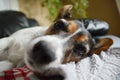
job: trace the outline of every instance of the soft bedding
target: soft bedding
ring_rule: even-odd
[[[81,61],[76,64],[73,62],[72,62],[62,65],[55,66],[62,69],[63,69],[63,70],[65,74],[66,75],[62,75],[65,76],[65,80],[120,80],[120,38],[116,37],[117,36],[113,36],[109,35],[111,36],[103,36],[105,37],[109,37],[113,39],[113,44],[108,51],[104,51],[104,52],[102,51],[100,55],[93,54],[92,56],[82,59]],[[44,78],[39,79],[33,74],[34,73],[27,68],[28,67],[25,67],[21,68],[16,68],[18,69],[9,70],[5,72],[1,72],[0,75],[0,80],[13,80],[11,79],[20,80],[47,80]],[[9,77],[6,77],[7,76]]]
[[[120,48],[111,48],[109,51],[105,52],[101,52],[101,55],[97,55],[95,54],[90,57],[86,58],[82,60],[77,64],[76,65],[76,71],[78,79],[79,80],[117,80],[119,78],[120,72]]]
[[[110,36],[105,36],[103,37],[108,37],[113,39],[113,44],[108,51],[104,52],[100,52],[102,53],[99,55],[97,55],[95,54],[90,57],[88,57],[82,60],[75,65],[76,75],[78,80],[120,80],[120,38],[117,38],[119,37],[108,35]]]

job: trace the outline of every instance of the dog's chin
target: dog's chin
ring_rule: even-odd
[[[32,64],[27,60],[25,60],[26,64],[29,69],[37,75],[36,76],[40,77],[39,76],[43,77],[41,76],[46,77],[46,80],[64,80],[64,79],[66,75],[64,71],[64,69],[63,71],[60,67],[59,69],[60,63],[58,64],[55,63],[57,62],[52,62],[48,64],[38,64],[36,63]],[[36,74],[36,73],[37,73],[38,74]]]
[[[25,57],[25,62],[27,66],[31,71],[36,72],[42,74],[46,72],[48,70],[52,68],[54,68],[59,65],[60,65],[59,61],[58,63],[57,60],[49,63],[47,64],[42,64],[34,62],[32,62],[26,58]]]
[[[44,73],[44,70],[45,72],[48,68],[45,64],[43,65],[36,63],[32,63],[28,60],[26,59],[25,61],[26,65],[31,71],[39,73]]]

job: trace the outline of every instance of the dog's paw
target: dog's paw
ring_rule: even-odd
[[[60,68],[51,68],[45,72],[45,76],[47,77],[47,80],[64,80],[65,79],[65,75],[64,71]]]

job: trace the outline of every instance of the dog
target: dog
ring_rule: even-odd
[[[67,51],[66,52],[66,56],[68,56],[68,58],[64,58],[67,60],[63,62],[67,63],[66,62],[74,61],[78,62],[80,59],[85,57],[91,55],[91,53],[99,54],[102,50],[104,51],[108,49],[113,43],[112,39],[108,38],[98,39],[93,38],[93,37],[90,33],[84,26],[80,21],[76,20],[71,20],[61,19],[59,20],[49,28],[48,29],[46,33],[47,34],[51,35],[54,34],[61,35],[59,36],[65,37],[70,35],[74,33],[79,29],[81,29],[81,32],[78,33],[80,34],[76,37],[74,37],[75,42],[74,43],[71,49]],[[104,50],[103,48],[104,45]],[[57,27],[56,25],[57,23]]]
[[[30,28],[21,30],[16,32],[9,37],[4,38],[0,39],[0,43],[1,41],[0,46],[0,64],[1,68],[0,66],[0,71],[4,71],[5,70],[14,68],[20,63],[21,66],[21,63],[23,60],[25,52],[26,47],[32,39],[39,37],[42,35],[44,35],[47,29],[47,28],[36,27],[34,28]]]
[[[25,55],[25,62],[28,67],[34,72],[45,74],[48,74],[46,75],[41,75],[47,77],[49,76],[52,76],[52,78],[56,78],[54,77],[58,76],[63,78],[60,80],[64,80],[65,76],[64,73],[65,72],[60,69],[56,68],[58,66],[62,64],[64,64],[68,63],[72,61],[77,62],[81,60],[81,59],[89,56],[93,54],[94,53],[99,55],[101,51],[105,51],[111,46],[113,42],[112,39],[108,38],[99,39],[96,41],[93,39],[89,32],[89,31],[86,30],[82,24],[82,23],[75,21],[71,21],[77,26],[79,26],[79,28],[74,32],[70,34],[66,32],[64,32],[64,33],[60,31],[59,33],[55,33],[51,35],[46,33],[51,33],[47,31],[52,31],[48,28],[45,33],[46,35],[41,37],[38,37],[34,39],[30,42],[28,46],[29,46]],[[64,24],[68,23],[69,21],[63,19],[59,21],[63,21]],[[68,24],[70,25],[64,26],[66,27],[73,26],[73,24]]]
[[[51,25],[46,32],[47,35],[50,35],[55,34],[60,35],[65,37],[72,34],[78,30],[79,29],[83,30],[82,31],[78,37],[77,37],[75,42],[72,48],[66,52],[66,56],[70,56],[67,58],[66,57],[66,61],[64,61],[65,63],[70,61],[75,61],[77,62],[81,59],[79,58],[83,58],[89,55],[91,55],[91,53],[100,54],[100,52],[103,50],[104,51],[108,49],[113,43],[113,40],[109,38],[97,39],[93,37],[98,36],[102,36],[107,34],[109,28],[108,24],[104,21],[99,20],[95,19],[77,19],[71,18],[71,14],[70,12],[73,6],[71,5],[65,5],[61,10],[59,13],[59,14],[55,20],[54,19],[54,24]],[[104,47],[102,46],[103,44],[104,46]]]
[[[81,59],[87,56],[91,53],[95,53],[98,54],[103,50],[107,50],[112,44],[113,43],[111,39],[107,38],[102,39],[98,39],[97,42],[93,39],[91,34],[90,33],[84,26],[80,21],[76,20],[70,20],[68,15],[67,14],[63,14],[61,18],[56,20],[49,28],[40,28],[40,27],[25,29],[19,31],[7,38],[1,39],[1,41],[4,41],[3,46],[0,47],[0,58],[1,60],[0,65],[2,65],[2,67],[1,71],[7,70],[17,66],[17,64],[23,60],[24,57],[25,63],[31,70],[35,72],[44,73],[51,68],[52,68],[60,64],[69,63],[67,62],[73,61],[77,62]],[[64,20],[64,15],[67,16],[67,20],[66,17]],[[8,67],[6,68],[5,66],[7,65]],[[69,9],[66,10],[69,11]],[[3,64],[4,62],[4,66]],[[9,63],[9,67],[8,65]]]
[[[81,59],[89,55],[92,55],[89,53],[94,53],[99,54],[103,49],[104,51],[106,50],[111,46],[113,42],[112,39],[108,38],[98,39],[97,41],[94,39],[93,38],[89,31],[89,30],[86,29],[82,22],[81,22],[77,20],[73,20],[69,19],[69,12],[71,8],[71,5],[67,5],[66,7],[65,5],[63,9],[62,10],[63,14],[60,13],[58,17],[61,19],[57,19],[53,21],[55,22],[46,30],[45,35],[48,35],[46,36],[36,38],[33,42],[30,43],[32,44],[28,50],[29,52],[27,53],[30,53],[25,56],[28,58],[24,58],[27,60],[25,60],[27,65],[31,67],[29,68],[34,71],[42,72],[46,71],[43,69],[47,68],[46,69],[62,63],[67,63],[71,61],[73,61],[77,62]],[[35,65],[35,62],[40,62],[43,60],[43,62],[46,61],[44,57],[42,58],[40,58],[42,56],[40,56],[41,54],[40,53],[44,52],[44,50],[47,55],[50,54],[52,54],[48,56],[50,57],[51,56],[50,60],[48,60],[49,58],[46,59],[49,61],[45,64],[48,64],[42,66],[41,63],[38,64],[40,65],[39,67],[37,63]],[[49,47],[46,49],[42,49],[43,51],[40,50],[41,47],[43,47],[45,46]],[[58,52],[61,52],[62,56],[61,55],[57,56],[59,53],[54,53],[59,51],[56,50],[61,50]],[[36,55],[35,56],[34,48],[34,46],[36,51],[36,49],[38,50]],[[54,51],[50,48],[53,48],[55,52],[52,52]],[[55,58],[55,54],[57,58],[56,60]],[[37,46],[37,47],[34,45],[35,43]],[[41,67],[42,69],[44,71],[41,71]],[[45,44],[41,44],[45,42]],[[51,46],[54,45],[56,45],[55,46]],[[59,47],[56,47],[58,46],[59,44]],[[31,56],[32,54],[32,58]],[[39,55],[40,57],[38,57]],[[40,46],[41,45],[43,46]],[[49,53],[50,52],[52,53]],[[58,59],[60,60],[57,60]],[[36,61],[37,60],[39,61]],[[49,62],[50,61],[52,62]]]

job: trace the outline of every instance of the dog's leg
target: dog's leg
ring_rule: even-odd
[[[8,70],[6,69],[10,69],[14,67],[13,64],[12,62],[11,64],[11,62],[7,60],[8,54],[8,49],[12,46],[13,42],[13,38],[11,38],[7,37],[9,38],[4,38],[0,39],[0,61],[1,59],[0,64],[0,72],[3,71]]]
[[[13,44],[13,38],[3,38],[1,39],[0,40],[0,55]]]
[[[5,60],[7,59],[8,55],[8,51],[9,49],[12,45],[14,41],[13,42],[13,38],[9,37],[8,38],[4,38],[0,39],[0,61]]]
[[[10,69],[14,68],[13,67],[13,63],[10,63],[12,62],[5,60],[7,61],[1,61],[0,64],[0,72]]]

